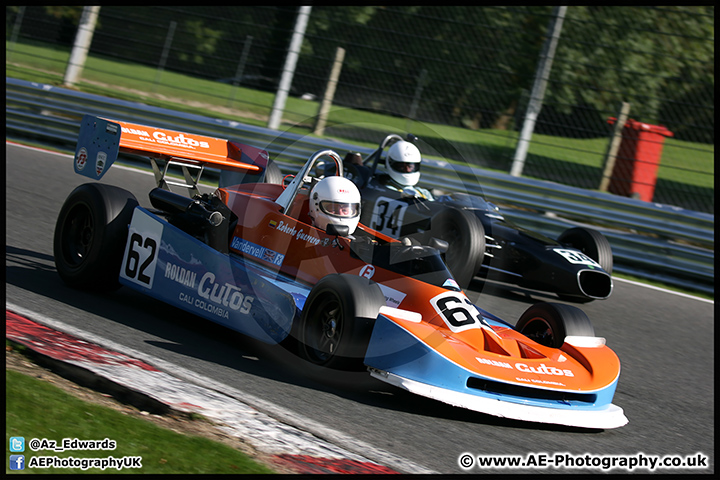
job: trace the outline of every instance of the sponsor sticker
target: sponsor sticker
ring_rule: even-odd
[[[106,153],[101,151],[102,152],[98,152],[96,159],[96,174],[100,177],[105,167],[107,158],[107,154]]]
[[[75,162],[76,166],[79,171],[83,170],[87,162],[87,155],[88,157],[87,151],[85,147],[81,147],[76,157]]]
[[[375,272],[375,267],[372,265],[368,264],[363,267],[359,273],[359,276],[371,279]]]
[[[399,308],[399,306],[405,298],[407,294],[392,288],[378,282],[378,286],[379,286],[385,298],[386,302],[386,306],[395,308]]]
[[[284,260],[285,255],[262,246],[257,245],[253,243],[238,237],[234,237],[231,244],[231,248],[273,264],[279,266],[281,266]]]
[[[480,364],[495,366],[508,369],[513,369],[513,368],[508,362],[489,359],[486,358],[476,357],[476,359]]]

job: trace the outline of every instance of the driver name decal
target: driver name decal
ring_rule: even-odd
[[[332,241],[328,238],[321,239],[304,231],[303,229],[298,230],[295,226],[281,220],[281,221],[269,225],[282,233],[289,235],[297,240],[301,240],[315,246],[320,245],[324,247],[328,246]]]

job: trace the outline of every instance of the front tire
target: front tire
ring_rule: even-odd
[[[612,274],[613,264],[613,258],[612,249],[610,244],[606,237],[596,230],[582,227],[575,227],[564,231],[557,239],[559,243],[578,249],[597,262],[608,274]]]
[[[580,309],[570,305],[549,302],[535,304],[527,309],[523,314],[516,325],[516,330],[532,340],[542,345],[553,348],[558,348],[562,346],[567,336],[584,336],[595,337],[594,328],[586,314]]]
[[[363,277],[344,274],[331,274],[322,278],[312,289],[304,305],[299,326],[299,352],[302,357],[315,365],[342,370],[354,370],[362,367],[363,362],[374,324],[381,306],[385,305],[385,297],[377,284]]]
[[[485,242],[485,234],[483,225],[473,214],[465,210],[453,208],[446,208],[435,215],[431,220],[431,236],[444,240],[448,242],[448,248],[443,257],[449,269],[462,289],[466,289],[478,271],[484,258]]]
[[[118,280],[128,229],[134,208],[138,205],[136,198],[129,192],[117,187],[101,184],[84,184],[77,187],[68,197],[62,207],[55,228],[53,246],[56,267],[59,275],[66,284],[75,288],[97,291],[112,291],[120,286]]]

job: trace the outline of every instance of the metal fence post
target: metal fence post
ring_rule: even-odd
[[[9,44],[7,59],[9,61],[15,48],[21,27],[23,18],[25,11],[26,6],[22,6],[18,8],[18,12],[15,20],[10,39]]]
[[[100,9],[100,6],[85,6],[83,11],[63,81],[65,86],[73,86],[77,81],[83,69],[92,40]]]
[[[165,66],[174,35],[175,30],[177,25],[177,21],[171,21],[169,27],[158,68],[152,88],[153,94],[159,81]]]
[[[337,85],[345,55],[345,50],[341,47],[337,47],[336,54],[327,85],[320,107],[315,128],[313,133],[319,136],[323,135],[330,109]]]
[[[268,123],[268,128],[276,130],[280,127],[283,112],[294,74],[297,61],[312,7],[310,6],[302,6],[299,11],[285,64],[283,68],[283,72],[278,90],[276,94],[272,109]]]
[[[600,191],[607,192],[613,170],[615,165],[617,152],[620,146],[622,138],[622,131],[628,117],[630,109],[630,104],[626,102],[622,102],[621,108],[614,126],[613,133],[608,147],[608,151],[606,155],[604,171],[599,188]]]
[[[410,120],[415,120],[423,89],[424,88],[428,73],[427,69],[423,68],[419,75],[417,84],[406,123],[406,130],[408,130]]]
[[[527,111],[511,168],[510,174],[519,177],[522,173],[529,145],[537,118],[542,108],[543,100],[556,48],[560,34],[567,7],[554,7],[553,14],[548,30],[548,35],[541,54]]]
[[[232,88],[231,97],[228,102],[228,107],[230,107],[235,99],[237,89],[236,87],[242,82],[242,78],[249,53],[254,37],[250,35],[247,35],[243,47],[240,60],[234,77],[232,81]]]

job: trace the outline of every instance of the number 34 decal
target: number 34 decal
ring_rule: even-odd
[[[580,251],[568,249],[556,248],[555,247],[554,251],[562,256],[569,262],[575,264],[579,264],[588,265],[593,267],[602,268],[598,263],[588,256]]]
[[[385,197],[380,197],[376,200],[370,224],[370,227],[387,235],[393,236],[397,236],[402,225],[404,214],[408,207],[407,202],[400,201]]]

